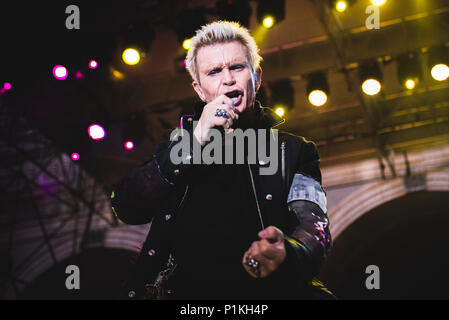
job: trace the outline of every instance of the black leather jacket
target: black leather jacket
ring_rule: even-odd
[[[260,209],[266,226],[272,225],[282,230],[285,236],[286,259],[270,277],[277,277],[283,288],[283,294],[278,298],[301,298],[332,297],[331,293],[320,283],[314,279],[326,257],[331,244],[328,219],[326,213],[325,203],[318,201],[318,195],[312,196],[305,190],[313,184],[323,198],[324,192],[321,188],[321,176],[318,153],[315,144],[303,138],[285,133],[279,133],[277,144],[279,151],[279,166],[275,175],[258,175],[258,163],[251,166],[252,174],[258,178],[253,180]],[[111,199],[113,211],[123,222],[134,225],[152,223],[150,231],[143,245],[134,273],[128,282],[126,295],[130,298],[140,298],[149,293],[153,294],[157,291],[156,280],[165,277],[161,270],[167,269],[170,253],[170,236],[173,231],[173,223],[182,208],[189,191],[188,180],[193,178],[188,174],[189,164],[174,165],[169,158],[170,151],[176,143],[167,138],[159,147],[153,158],[133,170],[116,185]],[[271,110],[256,104],[257,112],[257,127],[270,129],[284,121]],[[182,125],[186,130],[192,132],[191,122],[200,116],[204,103],[198,103],[195,107],[196,111],[195,116],[190,118],[184,117]]]

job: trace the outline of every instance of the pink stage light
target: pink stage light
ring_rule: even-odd
[[[11,89],[12,87],[11,83],[7,82],[5,82],[3,86],[4,90],[6,90],[6,91]]]
[[[88,132],[90,137],[94,140],[100,140],[104,138],[105,136],[105,131],[103,127],[97,124],[93,124],[88,127]]]
[[[63,80],[67,78],[68,76],[68,72],[66,68],[64,66],[60,65],[56,65],[53,69],[53,74],[55,78],[59,80]]]
[[[71,156],[72,160],[75,161],[79,160],[79,156],[80,157],[78,153],[72,153]]]
[[[76,71],[75,76],[76,79],[83,79],[84,77],[83,73],[80,71]]]
[[[94,69],[96,69],[98,66],[98,62],[94,60],[91,60],[89,63],[89,68]]]
[[[84,76],[82,72],[81,71],[77,71],[76,73],[75,71],[75,77],[76,79],[80,79],[84,78]]]
[[[134,147],[134,143],[132,141],[129,141],[125,142],[125,148],[129,150],[133,149]]]

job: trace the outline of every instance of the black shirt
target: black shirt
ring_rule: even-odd
[[[178,266],[173,278],[175,298],[209,299],[232,298],[254,298],[259,291],[260,280],[253,279],[244,269],[241,262],[244,254],[249,248],[253,241],[259,240],[257,233],[262,229],[255,201],[247,164],[237,165],[224,165],[216,165],[202,166],[195,170],[195,176],[191,178],[189,197],[186,201],[182,214],[176,218],[175,227],[174,249],[173,253]]]

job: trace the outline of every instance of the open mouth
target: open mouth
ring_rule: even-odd
[[[232,90],[234,91],[227,92],[225,95],[232,99],[234,105],[237,106],[241,104],[243,96],[243,91],[237,90]]]

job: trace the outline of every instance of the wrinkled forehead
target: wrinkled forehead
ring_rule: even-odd
[[[245,64],[249,62],[248,59],[247,51],[244,45],[237,41],[232,42],[218,43],[211,45],[203,46],[198,50],[196,60],[199,71],[202,72],[218,67],[221,67],[237,63],[241,63]]]

